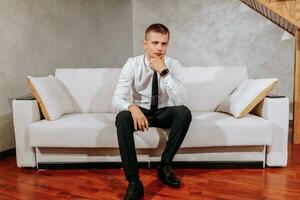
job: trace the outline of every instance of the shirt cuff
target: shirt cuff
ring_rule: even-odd
[[[165,85],[169,88],[171,88],[171,87],[173,84],[174,80],[171,74],[169,73],[168,75],[161,79]]]
[[[127,102],[125,103],[123,103],[123,104],[120,111],[127,110],[128,110],[128,107],[132,104]]]

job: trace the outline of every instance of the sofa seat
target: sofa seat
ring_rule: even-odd
[[[43,120],[30,124],[29,131],[30,145],[33,147],[82,147],[93,148],[97,147],[104,148],[118,148],[117,135],[115,125],[115,121],[116,113],[81,113],[79,114],[71,114],[62,116],[59,120],[51,121]],[[148,134],[135,134],[135,142],[137,148],[155,148],[159,140],[157,132],[155,135],[155,127],[148,130],[154,133]]]
[[[271,144],[272,136],[272,123],[268,120],[262,118],[252,114],[249,114],[242,118],[238,119],[228,114],[219,112],[193,112],[192,114],[193,116],[191,125],[188,133],[183,142],[181,146],[182,148],[187,147],[203,147],[226,146],[236,146],[263,145],[267,145]]]
[[[35,147],[68,147],[105,148],[118,148],[118,144],[116,130],[114,122],[116,113],[90,113],[84,114],[80,114],[74,114],[64,115],[61,119],[54,121],[41,120],[30,124],[29,129],[29,134],[30,146]],[[193,117],[189,131],[181,147],[183,148],[200,147],[228,146],[255,145],[267,145],[271,144],[272,136],[272,125],[271,121],[262,118],[255,115],[249,114],[241,119],[237,119],[228,114],[217,112],[192,112]],[[167,130],[156,128],[149,128],[148,132],[144,132],[139,131],[135,132],[135,140],[136,148],[158,148],[158,146],[163,145],[167,139]]]

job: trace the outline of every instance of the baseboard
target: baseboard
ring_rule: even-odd
[[[0,152],[0,160],[6,159],[7,158],[11,156],[15,156],[16,154],[15,148],[11,149]]]
[[[252,161],[254,162],[174,162],[173,165],[174,168],[181,168],[190,169],[194,168],[211,169],[231,169],[254,168],[263,168],[263,162],[256,162]],[[119,162],[103,162],[99,163],[39,163],[38,166],[39,169],[115,169],[122,168],[122,164]],[[152,163],[144,162],[138,162],[139,168],[157,168],[157,166],[159,162],[150,162]]]

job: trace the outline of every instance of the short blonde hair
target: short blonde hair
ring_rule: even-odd
[[[158,23],[156,23],[151,25],[146,29],[145,34],[145,40],[147,40],[147,37],[148,33],[153,32],[164,34],[168,34],[168,41],[170,37],[170,34],[168,29],[165,25]]]

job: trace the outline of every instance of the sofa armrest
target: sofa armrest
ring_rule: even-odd
[[[29,134],[28,129],[29,125],[33,122],[41,120],[41,116],[39,108],[36,100],[30,100],[22,99],[24,100],[19,99],[15,99],[13,102],[12,106],[13,110],[13,120],[15,136],[16,146],[16,150],[17,166],[20,167],[35,167],[36,165],[35,154],[34,148],[30,147],[29,142]]]
[[[252,113],[259,116],[272,122],[272,143],[268,146],[267,151],[267,157],[266,164],[269,166],[287,166],[288,152],[288,139],[289,117],[289,100],[287,97],[278,95],[269,95],[263,99],[251,112]]]

